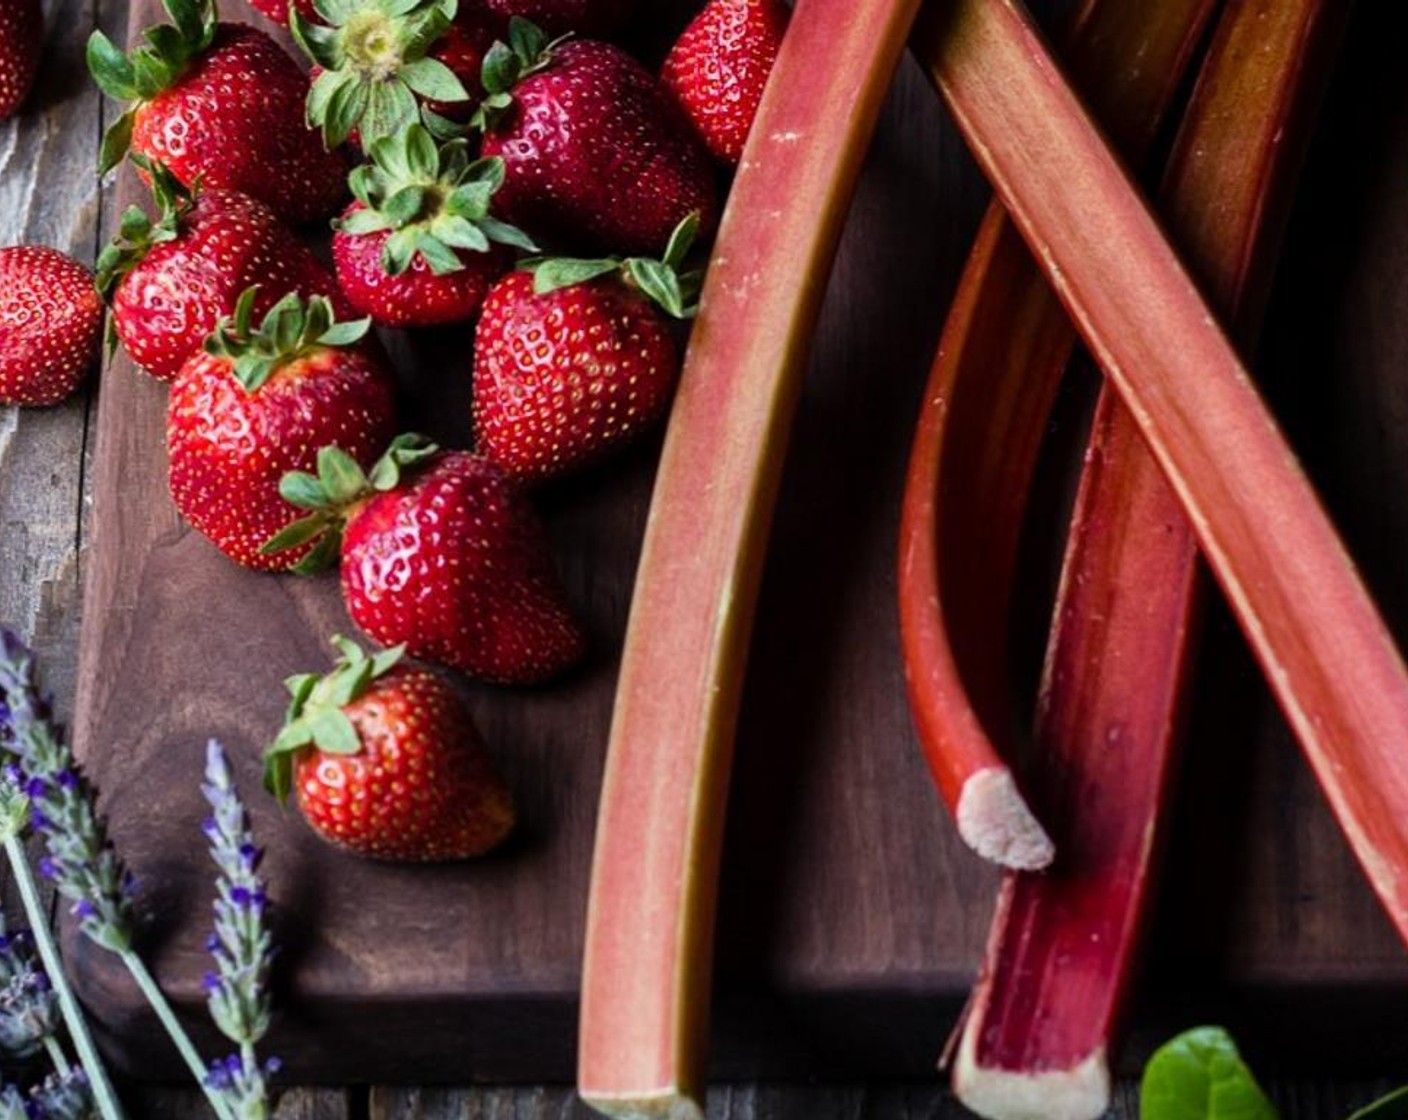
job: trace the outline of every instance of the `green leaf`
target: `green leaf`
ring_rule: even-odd
[[[432,236],[450,247],[477,252],[487,252],[490,246],[488,238],[478,225],[455,215],[445,215],[435,221],[432,227]]]
[[[324,143],[329,148],[336,148],[346,141],[365,113],[368,100],[368,88],[359,81],[353,80],[340,85],[331,94],[323,123]]]
[[[376,209],[365,208],[356,210],[336,222],[336,228],[349,235],[358,236],[390,229],[392,224],[380,213]]]
[[[382,264],[389,275],[398,276],[405,272],[410,266],[417,249],[418,236],[416,230],[401,230],[392,234],[383,245]]]
[[[510,20],[508,30],[509,47],[525,68],[538,64],[547,47],[546,35],[536,24],[525,18],[513,15]]]
[[[517,227],[490,217],[478,219],[477,226],[494,242],[515,247],[527,252],[536,252],[540,249],[527,233]]]
[[[319,450],[317,458],[318,476],[334,505],[342,506],[356,500],[366,489],[368,484],[365,473],[357,462],[346,452],[337,446],[328,446]]]
[[[1393,1091],[1353,1113],[1348,1120],[1405,1120],[1408,1116],[1408,1086]]]
[[[401,644],[381,651],[372,657],[372,674],[374,678],[383,676],[399,663],[405,655],[406,649],[405,644]]]
[[[545,294],[564,287],[587,282],[593,279],[619,271],[622,262],[616,258],[606,258],[595,260],[587,260],[564,258],[553,258],[537,263],[533,268],[535,281],[534,290],[536,294]]]
[[[463,270],[464,265],[455,251],[430,233],[421,233],[416,239],[416,248],[435,276],[442,276]]]
[[[659,306],[672,316],[682,320],[685,316],[684,298],[675,270],[664,263],[644,258],[631,258],[625,263],[626,272],[637,287]]]
[[[309,715],[309,724],[316,747],[326,753],[340,755],[355,755],[362,751],[361,741],[349,717],[339,708],[325,708]]]
[[[419,216],[425,201],[426,193],[423,187],[416,185],[408,185],[397,190],[384,200],[378,208],[383,217],[388,220],[393,228],[400,228],[412,222]]]
[[[330,104],[337,90],[355,79],[348,73],[331,69],[324,69],[312,83],[305,105],[305,123],[310,127],[321,127],[328,117]]]
[[[130,147],[135,116],[135,111],[128,111],[120,116],[104,134],[99,155],[99,175],[105,174],[119,163]]]
[[[369,317],[358,320],[336,323],[323,332],[317,341],[324,346],[340,348],[351,346],[365,338],[371,329],[372,321]]]
[[[316,574],[336,565],[340,558],[342,535],[340,524],[332,523],[326,533],[319,538],[311,551],[289,569],[293,573],[306,576]]]
[[[685,259],[696,238],[700,227],[701,211],[695,210],[682,219],[672,232],[661,262],[674,269],[678,269]]]
[[[470,100],[470,94],[461,81],[447,65],[435,59],[427,57],[403,66],[399,72],[401,78],[413,92],[434,101],[441,102],[465,102]]]
[[[1140,1120],[1277,1120],[1278,1115],[1238,1053],[1235,1043],[1222,1027],[1200,1027],[1181,1034],[1158,1049],[1145,1067],[1141,1087]]]
[[[263,783],[266,790],[282,804],[286,804],[290,795],[292,787],[293,761],[291,754],[283,751],[271,751],[265,757]]]
[[[465,126],[447,118],[422,105],[420,114],[422,122],[434,138],[439,141],[448,141],[462,138],[467,130]]]
[[[299,519],[288,525],[263,544],[260,549],[260,555],[272,555],[299,547],[315,539],[319,538],[331,528],[332,521],[325,513]]]
[[[278,485],[278,492],[285,501],[297,508],[311,510],[326,510],[331,504],[325,488],[320,480],[310,473],[301,471],[291,471],[284,474]]]
[[[100,31],[94,31],[87,40],[86,59],[90,74],[105,94],[120,101],[131,101],[137,98],[135,70],[123,51],[119,49]]]
[[[486,92],[491,95],[508,94],[516,83],[521,67],[520,60],[509,46],[500,41],[496,41],[485,54],[481,72],[481,83]]]
[[[306,702],[314,687],[320,679],[317,674],[310,673],[294,674],[284,680],[284,685],[291,698],[291,709],[296,714]]]

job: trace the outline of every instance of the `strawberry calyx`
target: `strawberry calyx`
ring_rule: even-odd
[[[435,275],[450,274],[465,267],[457,251],[488,252],[492,241],[532,252],[538,248],[525,232],[488,214],[491,200],[505,179],[505,164],[501,158],[473,159],[468,143],[461,138],[438,145],[427,126],[416,122],[395,136],[383,137],[370,145],[371,162],[358,166],[349,176],[349,187],[361,205],[333,225],[347,235],[361,235],[390,230],[382,251],[382,266],[390,276],[401,275],[418,254]]]
[[[164,164],[139,153],[131,153],[129,159],[148,175],[159,216],[154,220],[139,206],[130,206],[121,217],[118,234],[99,254],[96,264],[96,286],[103,298],[109,301],[120,280],[141,262],[155,245],[175,240],[186,217],[194,207],[199,184],[192,190],[183,185]]]
[[[122,160],[130,145],[137,107],[174,85],[185,71],[190,60],[209,48],[217,32],[218,14],[214,0],[163,0],[163,6],[172,22],[149,27],[143,34],[144,42],[125,53],[100,31],[94,31],[87,42],[86,61],[93,79],[108,96],[130,105],[105,133],[100,150],[99,173],[104,174]]]
[[[280,480],[279,493],[290,505],[310,513],[291,523],[262,546],[261,554],[270,555],[314,542],[314,547],[291,570],[299,574],[312,574],[330,567],[340,555],[342,531],[350,518],[369,497],[397,489],[402,483],[403,473],[438,453],[439,447],[422,435],[409,433],[397,436],[368,473],[349,454],[334,445],[322,448],[317,455],[317,474],[291,470]]]
[[[673,230],[662,259],[612,256],[594,259],[562,258],[537,258],[523,261],[520,266],[534,274],[534,293],[540,295],[605,276],[616,275],[624,282],[644,294],[663,310],[676,319],[691,319],[697,314],[703,275],[702,270],[679,271],[694,243],[700,224],[700,213],[695,211],[685,217]]]
[[[321,675],[310,673],[293,675],[284,682],[291,698],[282,729],[265,753],[264,785],[281,802],[286,803],[292,788],[294,764],[299,754],[311,748],[334,755],[353,755],[363,751],[361,740],[345,708],[367,693],[373,681],[388,674],[404,657],[405,645],[397,646],[370,656],[356,643],[339,635],[330,639],[340,655],[329,672]]]
[[[497,40],[485,54],[482,66],[481,81],[486,94],[471,121],[471,126],[486,132],[501,120],[513,104],[512,90],[520,81],[548,67],[552,62],[555,49],[572,37],[570,33],[551,40],[537,25],[522,17],[514,16],[509,21],[507,41]]]
[[[418,120],[418,97],[442,103],[468,102],[471,95],[449,66],[427,54],[451,25],[457,9],[457,0],[315,0],[314,8],[327,26],[307,19],[290,7],[290,32],[300,47],[322,70],[310,88],[306,106],[307,124],[319,128],[329,149],[342,144],[357,129],[365,147],[399,132]]]
[[[370,318],[338,323],[330,301],[325,296],[312,296],[305,302],[296,291],[285,296],[269,310],[257,328],[251,322],[258,285],[252,285],[241,294],[233,314],[220,319],[203,347],[208,354],[226,359],[232,363],[234,376],[249,393],[262,387],[280,368],[325,349],[350,347],[361,341],[371,328]]]

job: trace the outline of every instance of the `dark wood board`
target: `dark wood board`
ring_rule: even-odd
[[[103,372],[75,741],[138,880],[151,934],[145,948],[166,988],[198,1025],[209,896],[197,782],[205,738],[225,741],[253,806],[281,914],[283,1009],[274,1046],[299,1081],[415,1083],[570,1079],[576,987],[595,806],[619,648],[649,491],[653,447],[542,496],[567,583],[594,636],[591,661],[564,684],[539,690],[469,689],[478,722],[520,801],[524,826],[509,848],[476,864],[426,869],[367,864],[329,850],[258,792],[258,752],[279,723],[282,676],[325,663],[325,636],[349,629],[332,578],[309,581],[239,572],[179,521],[165,493],[164,390],[119,360]],[[896,644],[893,570],[899,488],[914,414],[946,306],[987,191],[916,67],[906,62],[870,156],[830,289],[784,483],[745,697],[721,919],[721,992],[715,1030],[719,1073],[929,1074],[980,958],[996,876],[963,849],[939,808],[911,734]],[[1217,1016],[1240,1028],[1263,1060],[1378,1064],[1408,1056],[1408,960],[1373,902],[1225,616],[1213,614],[1179,828],[1159,913],[1133,1054],[1167,1028]],[[1391,4],[1361,6],[1296,210],[1262,363],[1289,424],[1402,639],[1408,639],[1408,389],[1408,326],[1394,317],[1408,297],[1408,81],[1390,51],[1403,22]],[[76,937],[70,924],[65,939],[87,999],[122,1065],[145,1077],[176,1072],[151,1020],[115,962]],[[392,345],[407,383],[408,418],[461,441],[467,400],[468,334],[449,330]],[[152,21],[155,3],[138,0],[133,26]],[[1074,402],[1060,423],[1079,426]]]

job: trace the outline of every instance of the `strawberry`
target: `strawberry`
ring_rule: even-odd
[[[397,137],[385,137],[372,145],[371,162],[354,170],[350,181],[356,200],[336,225],[333,249],[339,284],[353,306],[379,323],[400,327],[432,326],[467,320],[476,315],[491,284],[513,264],[508,244],[532,250],[532,242],[520,231],[487,215],[491,197],[503,180],[503,162],[497,159],[472,161],[465,140],[450,141],[438,148],[426,127],[414,123]]]
[[[287,680],[292,699],[284,726],[266,754],[266,786],[282,801],[294,791],[298,807],[313,830],[334,844],[373,858],[408,861],[458,860],[482,854],[497,845],[512,829],[515,814],[510,794],[494,771],[463,699],[441,674],[402,663],[403,649],[398,647],[370,657],[354,643],[336,636],[333,640],[341,655],[328,675],[302,674]]]
[[[36,76],[42,48],[44,24],[39,0],[0,0],[0,121],[10,117],[26,99]]]
[[[737,166],[791,14],[782,0],[711,0],[685,30],[665,59],[660,78],[717,160]]]
[[[175,25],[149,28],[145,43],[124,56],[101,32],[94,32],[88,43],[88,65],[99,86],[112,97],[134,103],[104,136],[99,169],[106,173],[129,148],[167,166],[189,188],[200,178],[205,187],[241,191],[269,205],[281,219],[296,224],[330,216],[345,197],[346,166],[338,155],[325,150],[317,133],[304,126],[302,113],[309,83],[295,61],[266,34],[246,25],[217,23],[213,0],[162,0]]]
[[[102,322],[102,304],[88,270],[66,255],[49,248],[24,246],[0,249],[0,405],[54,405],[72,394],[96,359]]]
[[[369,321],[336,323],[328,300],[315,296],[305,303],[293,294],[279,301],[256,330],[250,327],[255,290],[245,291],[233,316],[221,321],[205,348],[184,365],[171,389],[167,427],[171,490],[176,506],[186,519],[227,555],[246,567],[285,570],[301,559],[301,552],[275,557],[262,553],[259,546],[298,517],[298,510],[280,496],[279,483],[286,472],[314,465],[319,447],[336,442],[362,462],[370,462],[394,431],[392,386],[378,359],[358,344],[369,328]]]
[[[316,75],[308,94],[306,112],[308,122],[321,128],[325,143],[332,148],[353,137],[366,149],[381,138],[396,136],[418,119],[422,103],[434,112],[467,118],[470,111],[471,88],[478,94],[479,70],[494,33],[489,23],[454,22],[456,0],[350,0],[338,4],[324,0],[320,13],[327,25],[307,20],[295,11],[289,25],[294,38],[315,65]]]
[[[364,631],[383,643],[403,643],[414,656],[449,665],[480,678],[507,683],[536,683],[562,672],[580,657],[585,643],[556,576],[545,529],[531,505],[495,464],[468,451],[443,453],[412,435],[398,438],[368,476],[337,446],[320,452],[317,476],[293,471],[280,488],[287,501],[313,512],[264,546],[269,554],[317,541],[314,551],[299,568],[308,570],[340,553],[343,599],[351,617]]]
[[[485,61],[483,83],[488,94],[476,119],[485,130],[481,154],[505,159],[506,179],[498,201],[504,215],[536,235],[596,250],[642,254],[663,252],[673,229],[691,212],[699,211],[703,235],[710,234],[716,221],[717,201],[712,169],[706,151],[650,74],[623,50],[605,43],[585,41],[547,43],[542,33],[529,22],[516,18],[510,24],[510,46],[496,42]]]
[[[283,27],[288,27],[290,0],[250,0],[251,5],[265,17]],[[322,18],[316,9],[314,0],[291,0],[302,17],[310,21],[321,22]]]
[[[665,414],[677,379],[680,361],[670,328],[657,307],[680,319],[692,316],[700,278],[696,272],[681,277],[676,270],[690,249],[696,223],[692,216],[679,226],[664,259],[547,260],[507,276],[489,294],[477,332],[474,363],[474,417],[478,450],[520,481],[536,481],[577,469],[632,441]]]
[[[258,283],[251,315],[262,318],[286,294],[330,296],[340,317],[348,310],[329,270],[260,202],[239,192],[219,190],[190,191],[163,166],[132,155],[150,179],[159,215],[154,222],[138,207],[131,207],[122,218],[120,235],[98,257],[98,287],[112,305],[112,327],[134,362],[160,380],[171,381],[189,358],[200,351],[219,320],[235,312],[239,295]]]
[[[505,19],[515,16],[525,18],[552,35],[574,33],[581,36],[596,38],[610,37],[624,29],[635,6],[635,0],[485,0],[486,6],[492,11]]]

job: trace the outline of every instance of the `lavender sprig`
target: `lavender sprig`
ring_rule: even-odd
[[[32,1120],[31,1113],[23,1094],[14,1084],[4,1083],[0,1088],[0,1120]]]
[[[8,1057],[22,1059],[33,1055],[53,1039],[59,1028],[60,1016],[56,995],[47,977],[35,962],[33,941],[24,930],[10,931],[0,914],[0,1048]]]
[[[27,1115],[40,1117],[44,1120],[89,1120],[96,1115],[89,1083],[81,1068],[52,1074],[30,1090],[31,1110]]]
[[[205,781],[201,789],[212,810],[203,827],[213,859],[220,871],[216,884],[214,931],[208,942],[216,968],[205,977],[210,1015],[221,1032],[240,1048],[238,1053],[212,1065],[206,1083],[224,1096],[238,1120],[262,1120],[269,1115],[269,1095],[265,1078],[278,1070],[277,1058],[260,1065],[254,1047],[268,1031],[271,1014],[269,976],[274,953],[272,936],[265,923],[268,904],[266,886],[257,873],[263,853],[255,844],[247,813],[235,787],[228,761],[218,741],[208,743]]]
[[[0,746],[15,757],[19,769],[12,774],[31,801],[31,824],[44,837],[48,854],[40,863],[40,871],[72,905],[72,912],[79,917],[82,930],[95,942],[119,954],[130,950],[132,939],[131,883],[109,841],[104,824],[94,813],[92,791],[79,773],[69,747],[57,733],[50,719],[51,704],[37,695],[32,654],[14,632],[0,630],[0,708]]]
[[[73,904],[72,911],[80,920],[80,928],[91,940],[119,956],[221,1120],[236,1120],[223,1096],[206,1086],[206,1066],[144,961],[132,948],[132,883],[111,846],[104,822],[94,813],[94,793],[79,771],[71,752],[50,721],[51,704],[39,698],[31,652],[14,632],[0,630],[0,747],[12,754],[18,766],[11,776],[31,801],[31,823],[44,838],[47,854],[39,868]],[[106,1116],[121,1116],[121,1110],[109,1085],[101,1092],[96,1076],[93,1082]],[[18,839],[12,837],[7,846],[18,847]]]

